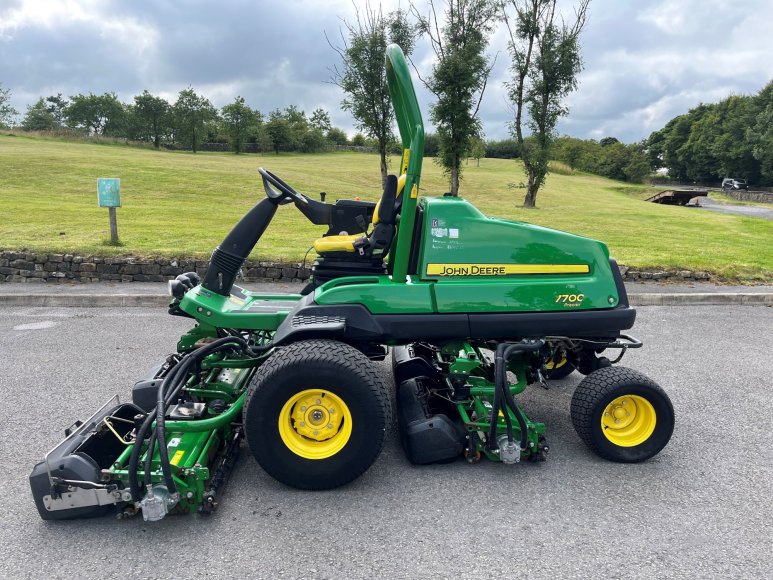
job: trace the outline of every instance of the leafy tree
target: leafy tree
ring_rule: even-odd
[[[290,129],[290,125],[287,119],[279,109],[272,111],[269,115],[269,119],[266,125],[266,130],[270,140],[272,148],[277,155],[281,149],[288,149],[292,143],[292,134]]]
[[[170,105],[165,99],[153,95],[145,89],[142,94],[134,97],[134,114],[141,131],[151,139],[156,149],[160,147],[161,137],[169,130],[170,120]]]
[[[435,8],[433,0],[429,0],[429,13],[425,17],[412,5],[412,10],[418,20],[420,32],[429,39],[437,59],[430,76],[424,83],[437,99],[431,108],[431,119],[436,126],[440,145],[437,159],[450,179],[450,195],[458,196],[462,160],[469,152],[473,139],[478,138],[480,133],[480,121],[477,116],[478,111],[492,66],[485,53],[496,16],[496,3],[492,0],[449,0],[441,22]]]
[[[752,183],[758,182],[760,175],[760,165],[758,160],[754,157],[753,146],[747,138],[747,130],[756,124],[759,111],[759,100],[752,97],[733,95],[714,105],[716,124],[712,129],[709,149],[712,156],[716,161],[713,172],[718,180],[727,176],[742,178]]]
[[[348,138],[345,132],[340,129],[335,127],[331,127],[327,132],[327,140],[331,143],[335,145],[346,145],[348,142]]]
[[[173,106],[173,112],[175,120],[176,138],[185,145],[190,147],[195,154],[206,132],[206,124],[217,118],[217,113],[209,100],[198,94],[190,87],[180,92],[177,100]]]
[[[773,183],[773,80],[762,89],[757,97],[757,112],[753,124],[748,128],[746,137],[752,149],[753,155],[760,165],[760,172],[763,180],[769,183]]]
[[[665,137],[663,129],[662,130],[652,132],[647,140],[647,150],[646,150],[651,170],[655,171],[663,167],[664,167],[663,153]]]
[[[325,133],[329,132],[332,127],[329,113],[322,108],[318,108],[313,111],[309,120],[309,124],[313,129],[317,129]]]
[[[519,157],[520,149],[515,139],[505,139],[503,140],[491,140],[486,143],[486,157],[492,158],[509,159],[515,159]]]
[[[319,129],[311,128],[300,136],[300,150],[303,152],[310,153],[322,151],[326,149],[327,143],[324,133]]]
[[[245,142],[256,123],[256,118],[255,113],[250,107],[245,104],[245,100],[242,96],[237,96],[233,103],[224,106],[221,111],[225,128],[235,153],[240,154],[243,150]]]
[[[95,95],[91,93],[87,95],[80,94],[70,97],[69,103],[63,111],[68,125],[75,128],[80,127],[90,134],[101,135],[109,135],[120,129],[124,120],[125,108],[114,93],[105,93],[101,95]]]
[[[508,48],[512,59],[511,67],[512,79],[509,84],[509,98],[515,110],[515,118],[512,127],[516,137],[528,179],[524,207],[535,207],[537,194],[545,179],[548,169],[550,147],[558,119],[568,112],[562,101],[577,85],[577,77],[582,68],[579,37],[585,24],[589,0],[580,0],[573,20],[569,25],[556,10],[557,0],[507,0],[502,4],[501,12],[509,34]],[[527,144],[524,138],[524,125],[530,130],[532,137]]]
[[[479,137],[474,137],[471,141],[470,147],[469,156],[476,159],[478,168],[480,165],[480,159],[486,155],[486,146],[484,141]]]
[[[10,105],[11,92],[10,89],[2,89],[2,85],[0,83],[0,127],[5,127],[10,126],[14,121],[14,117],[19,114],[16,109]]]
[[[290,143],[288,148],[292,150],[301,150],[303,146],[305,134],[309,131],[309,122],[304,111],[300,110],[296,105],[291,105],[284,110],[283,115],[288,124],[290,136]]]
[[[623,169],[626,181],[637,183],[644,182],[649,175],[651,170],[649,160],[646,151],[647,142],[641,142],[626,146],[627,160],[626,164]]]
[[[438,135],[435,133],[426,133],[424,140],[424,157],[437,157],[440,149],[440,141]]]
[[[647,141],[631,144],[624,144],[614,137],[607,137],[598,142],[594,140],[584,140],[572,137],[563,136],[553,140],[550,153],[551,158],[568,163],[572,169],[578,169],[615,179],[633,182],[643,182],[648,176],[651,169],[648,149],[649,145]]]
[[[342,108],[351,112],[356,121],[358,130],[376,140],[383,186],[386,182],[388,147],[393,135],[391,101],[386,80],[386,74],[384,65],[388,40],[398,44],[406,55],[411,54],[414,43],[414,32],[407,19],[405,12],[399,10],[384,17],[381,8],[373,9],[367,1],[363,12],[356,8],[355,22],[344,22],[349,41],[341,34],[342,47],[334,46],[328,38],[329,43],[342,59],[341,70],[336,65],[332,70],[332,82],[340,87],[347,95],[342,102]]]
[[[42,96],[34,105],[27,105],[27,111],[21,124],[22,128],[26,131],[50,131],[56,129],[58,125],[56,118],[49,110],[45,100]]]
[[[365,137],[362,133],[358,133],[353,136],[351,143],[354,146],[362,147],[367,146],[367,143]]]
[[[54,117],[58,126],[63,126],[66,120],[65,113],[66,108],[69,103],[70,102],[63,98],[62,93],[58,93],[57,95],[53,95],[46,97],[45,102],[46,100],[48,110]]]

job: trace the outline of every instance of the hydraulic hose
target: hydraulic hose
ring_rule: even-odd
[[[500,370],[499,366],[495,366],[495,380],[494,401],[492,407],[492,416],[490,426],[488,439],[489,443],[489,449],[494,450],[498,449],[498,443],[496,437],[499,410],[504,407],[505,411],[503,414],[507,431],[508,443],[512,443],[514,438],[513,433],[512,422],[506,408],[506,403],[503,399],[503,391],[499,377]]]
[[[495,382],[494,398],[492,406],[492,412],[488,437],[488,445],[490,450],[496,450],[498,446],[496,439],[496,435],[501,398],[501,391],[498,386],[498,382],[495,378]],[[496,368],[495,370],[495,376],[496,378]]]
[[[140,488],[137,478],[138,465],[143,443],[155,419],[157,410],[154,409],[147,414],[143,423],[138,430],[135,439],[135,443],[131,453],[128,468],[129,482],[131,494],[134,501],[138,501],[141,499]],[[167,375],[162,383],[162,387],[175,379],[182,369],[188,365],[183,364],[184,359],[174,366]],[[155,438],[153,438],[147,452],[152,457],[153,448],[151,444],[155,442]]]
[[[240,337],[229,336],[212,342],[183,357],[169,373],[159,387],[159,397],[163,397],[161,429],[157,421],[156,429],[150,439],[147,454],[151,461],[156,441],[159,442],[159,452],[162,468],[167,486],[172,494],[177,490],[171,475],[171,467],[169,463],[163,430],[163,418],[168,407],[185,384],[189,368],[197,361],[209,354],[222,349],[232,343],[247,348],[247,342]],[[159,413],[158,398],[156,409],[149,412],[136,434],[135,440],[128,466],[129,484],[132,497],[134,501],[139,501],[142,497],[137,475],[140,457],[144,441]],[[145,481],[146,485],[150,474],[146,459]],[[163,439],[159,439],[160,432]]]
[[[497,347],[495,354],[495,387],[501,389],[505,402],[505,406],[510,408],[513,412],[519,425],[521,432],[521,439],[520,443],[521,449],[527,448],[528,442],[528,435],[526,419],[522,412],[515,402],[507,382],[506,366],[508,361],[515,353],[532,352],[537,350],[542,347],[543,341],[536,341],[532,342],[508,343],[500,343]],[[508,432],[509,437],[508,441],[512,441],[512,434]],[[505,412],[506,421],[509,418]]]
[[[156,419],[156,428],[155,432],[159,455],[159,460],[167,488],[172,495],[177,492],[173,477],[169,459],[164,426],[166,410],[168,405],[166,391],[169,386],[166,380],[159,386],[157,400]],[[220,350],[227,345],[237,344],[246,350],[248,346],[247,342],[241,337],[229,336],[214,341],[186,355],[182,368],[174,376],[175,382],[170,392],[170,402],[183,385],[187,376],[187,370],[195,362],[200,361],[203,357]]]

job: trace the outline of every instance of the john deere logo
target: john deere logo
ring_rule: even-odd
[[[589,265],[581,264],[427,264],[427,275],[432,276],[502,276],[524,274],[572,274],[589,273]]]

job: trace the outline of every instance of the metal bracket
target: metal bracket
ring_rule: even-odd
[[[132,498],[129,490],[109,490],[105,488],[88,489],[77,487],[69,487],[67,491],[62,493],[59,498],[54,498],[50,495],[43,496],[43,503],[47,510],[52,511],[56,511],[74,509],[83,507],[113,505],[123,502],[129,502]]]

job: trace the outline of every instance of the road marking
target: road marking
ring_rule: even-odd
[[[19,331],[30,330],[42,330],[51,328],[57,325],[59,323],[52,321],[42,321],[40,322],[30,323],[13,326],[13,330]]]

